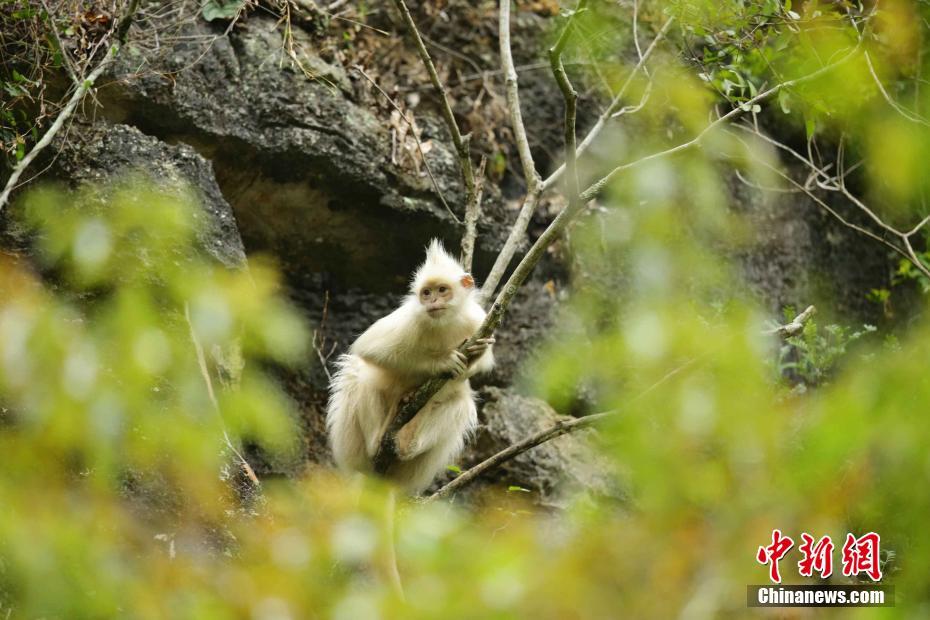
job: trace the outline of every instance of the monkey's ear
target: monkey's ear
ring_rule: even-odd
[[[475,287],[475,283],[474,279],[471,274],[466,273],[460,277],[460,282],[463,287],[467,289],[471,289]]]

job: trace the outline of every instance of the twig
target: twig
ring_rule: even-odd
[[[499,283],[510,263],[518,247],[523,240],[530,221],[537,206],[541,191],[538,185],[533,191],[527,193],[519,212],[502,249],[499,253],[492,268],[481,287],[483,299],[490,298],[495,292]]]
[[[808,184],[801,184],[783,171],[761,158],[757,158],[760,164],[773,171],[799,190],[803,192],[812,200],[844,225],[881,243],[901,255],[924,275],[930,278],[930,270],[918,257],[910,242],[910,237],[930,221],[930,216],[926,217],[908,232],[901,231],[885,222],[863,202],[849,191],[842,179],[843,175],[847,174],[856,167],[851,167],[836,177],[836,181],[810,159],[804,156],[788,146],[762,133],[753,127],[737,124],[737,128],[757,136],[776,147],[790,154],[806,165],[811,171],[812,176],[817,182],[817,186],[828,191],[838,192],[842,194],[881,228],[884,232],[880,235],[845,218],[812,191]],[[902,241],[903,248],[896,245],[885,238],[886,233]],[[747,151],[751,152],[747,145]]]
[[[523,204],[504,244],[482,286],[482,296],[492,296],[524,236],[530,220],[537,206],[540,190],[541,179],[536,169],[530,148],[520,106],[518,80],[517,73],[513,62],[510,38],[510,8],[512,0],[500,0],[499,29],[500,51],[502,72],[505,77],[507,105],[527,189]]]
[[[774,335],[778,335],[785,338],[795,336],[803,330],[805,324],[816,312],[815,306],[811,305],[795,317],[791,322],[769,330],[763,333]]]
[[[439,184],[435,177],[427,159],[415,127],[412,120],[407,117],[405,113],[393,99],[364,71],[360,65],[357,64],[352,67],[363,76],[392,106],[409,126],[417,146],[420,155],[428,174],[440,200],[445,208],[457,223],[462,223],[452,210],[446,200]]]
[[[930,122],[917,114],[905,108],[891,97],[880,80],[873,65],[869,52],[867,50],[864,54],[868,68],[873,79],[883,97],[890,106],[902,116],[909,121],[930,127]]]
[[[581,199],[585,202],[597,197],[613,179],[617,177],[620,173],[650,161],[666,157],[689,149],[698,145],[709,132],[747,110],[751,109],[752,105],[770,97],[784,89],[814,80],[851,60],[859,51],[862,45],[861,39],[845,56],[809,74],[795,79],[780,83],[739,105],[710,123],[692,139],[673,147],[648,155],[629,163],[617,166],[606,175],[593,183],[581,193]]]
[[[485,176],[485,170],[487,161],[486,157],[482,156],[478,168],[476,178],[476,191],[472,200],[466,205],[465,222],[465,232],[463,236],[461,245],[462,249],[462,265],[467,272],[471,272],[474,254],[475,243],[477,236],[477,224],[481,211],[481,205]]]
[[[466,205],[473,201],[476,190],[476,183],[470,155],[469,137],[462,135],[455,119],[447,93],[440,79],[424,42],[404,0],[393,0],[405,23],[429,76],[430,80],[440,97],[440,106],[441,112],[452,138],[459,161],[466,192]]]
[[[77,76],[72,60],[70,56],[65,49],[52,11],[48,5],[47,0],[40,0],[47,16],[52,32],[54,40],[61,54],[62,60],[68,75],[71,79],[73,84],[79,85],[80,81]]]
[[[663,40],[674,21],[674,17],[670,17],[663,25],[628,76],[610,104],[601,115],[578,146],[577,152],[579,156],[587,150],[603,129],[609,119],[615,116],[622,109],[620,106],[627,91],[638,71],[642,70],[646,73],[645,64],[657,47],[658,43]],[[563,164],[546,178],[542,183],[543,191],[552,187],[565,171],[565,165]]]
[[[571,14],[562,32],[554,45],[549,51],[549,58],[552,71],[563,97],[565,106],[563,121],[565,160],[565,166],[568,177],[567,190],[570,205],[578,202],[580,193],[577,171],[576,122],[577,102],[578,94],[569,80],[562,61],[562,55],[574,29],[574,22],[578,15],[586,10],[588,0],[579,0],[575,10]]]
[[[321,364],[323,371],[330,383],[332,380],[332,376],[328,366],[328,361],[335,349],[337,343],[333,342],[333,346],[328,354],[323,354],[323,348],[326,343],[325,328],[328,315],[329,292],[327,289],[324,293],[324,299],[321,319],[318,328],[313,331],[312,338],[312,345]]]
[[[909,110],[899,103],[889,94],[881,81],[873,64],[869,50],[864,50],[864,57],[871,76],[882,96],[891,107],[903,117],[909,121],[929,127],[930,127],[930,122],[917,113]],[[851,7],[847,6],[847,13],[850,18],[850,22],[853,28],[861,38],[862,34],[851,11]],[[877,2],[870,15],[874,15],[878,8]]]
[[[573,419],[560,420],[551,427],[535,434],[499,452],[464,472],[429,496],[429,500],[445,498],[454,493],[464,486],[472,482],[487,470],[496,467],[537,446],[559,436],[591,426],[618,412],[610,411]]]
[[[190,318],[189,307],[186,302],[184,308],[185,318],[189,327],[189,332],[195,351],[199,368],[205,383],[208,395],[219,420],[221,429],[226,445],[239,460],[241,468],[253,485],[259,488],[261,484],[253,469],[241,453],[234,446],[227,432],[220,408],[216,398],[203,349],[198,339],[192,322]]]
[[[79,83],[65,106],[49,129],[35,145],[14,168],[0,196],[0,211],[6,205],[12,192],[17,186],[19,178],[41,151],[48,147],[67,121],[72,115],[85,95],[114,60],[125,41],[135,13],[141,0],[132,0],[126,14],[117,26],[116,33],[116,39],[108,52],[93,71]]]

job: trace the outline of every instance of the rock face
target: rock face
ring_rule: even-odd
[[[218,37],[207,46],[201,42],[217,35],[219,27],[196,20],[186,27],[184,35],[202,43],[177,45],[156,70],[104,92],[105,112],[110,121],[129,123],[166,141],[188,143],[213,162],[222,192],[233,208],[249,252],[271,252],[294,282],[308,274],[326,274],[327,284],[340,288],[351,286],[380,291],[396,291],[416,263],[427,240],[436,235],[455,242],[460,234],[452,215],[442,205],[427,175],[417,176],[392,163],[391,131],[364,105],[357,104],[353,81],[361,77],[311,54],[302,54],[302,62],[317,78],[310,80],[280,58],[285,41],[277,18],[257,10],[227,37]],[[441,191],[450,205],[462,205],[459,172],[447,139],[432,141],[428,159]],[[499,246],[505,229],[495,191],[488,191],[480,245],[485,255]],[[308,33],[294,29],[295,44],[311,50],[316,45]],[[120,73],[133,74],[136,60],[130,52],[123,57]]]
[[[76,186],[85,183],[97,184],[106,181],[117,181],[129,174],[142,174],[157,185],[166,188],[187,188],[194,193],[203,209],[194,215],[205,220],[197,238],[204,250],[222,264],[231,268],[243,266],[247,259],[232,210],[217,185],[212,164],[187,145],[169,145],[130,126],[98,124],[84,126],[59,147],[54,163],[53,174]]]
[[[888,254],[880,245],[845,226],[807,198],[801,198],[796,194],[759,193],[732,177],[730,187],[734,209],[746,216],[753,232],[748,244],[737,256],[744,277],[755,295],[766,302],[773,316],[780,318],[781,309],[790,305],[799,311],[811,304],[834,311],[847,321],[880,322],[882,309],[879,305],[869,302],[866,297],[870,289],[887,286],[890,279]],[[833,208],[852,221],[866,225],[847,204],[832,204]]]
[[[400,299],[430,237],[439,236],[452,248],[458,247],[462,194],[458,169],[444,126],[429,109],[417,114],[436,186],[426,173],[396,163],[393,129],[371,109],[378,96],[350,65],[315,51],[322,47],[317,34],[296,26],[290,31],[307,78],[287,57],[288,45],[277,17],[256,9],[226,34],[227,25],[190,18],[154,52],[127,46],[119,59],[112,82],[96,94],[102,105],[89,128],[72,133],[52,167],[54,176],[76,183],[115,176],[132,167],[143,167],[159,182],[187,181],[199,192],[209,224],[201,242],[223,265],[242,265],[245,253],[270,253],[285,273],[291,296],[317,328],[314,353],[301,371],[282,374],[281,380],[300,406],[305,430],[306,458],[313,462],[328,462],[322,418],[328,383],[326,368],[371,322],[390,311]],[[814,204],[793,194],[768,210],[756,209],[760,197],[734,183],[732,195],[738,209],[754,213],[761,225],[757,243],[741,257],[748,279],[776,313],[783,304],[806,305],[819,284],[809,278],[810,265],[817,264],[830,291],[851,314],[868,314],[865,291],[884,284],[885,252],[843,228],[828,223]],[[482,426],[465,459],[470,464],[554,422],[556,413],[542,402],[520,396],[511,388],[520,368],[549,333],[557,303],[546,280],[562,280],[558,262],[547,258],[518,296],[497,336],[497,369],[475,383],[483,389]],[[542,504],[558,507],[579,490],[616,494],[597,465],[589,460],[585,437],[570,436],[532,450],[487,477],[495,486],[517,485],[534,491]],[[538,70],[521,77],[528,127],[540,162],[557,162],[562,140],[557,125],[561,113],[548,73]],[[506,203],[496,184],[509,196],[519,191],[518,175],[503,172],[503,181],[486,187],[475,270],[479,282],[503,242],[518,205]],[[544,60],[541,18],[518,10],[513,27],[519,63]],[[267,463],[260,473],[293,473],[295,466]],[[484,49],[494,50],[493,25],[483,24]],[[485,68],[494,69],[495,53],[480,58]],[[438,36],[463,29],[439,24]],[[467,99],[457,102],[457,113],[471,104]],[[530,230],[538,230],[545,218],[539,215]],[[409,67],[419,63],[409,49]],[[451,206],[454,215],[441,203],[440,193]]]

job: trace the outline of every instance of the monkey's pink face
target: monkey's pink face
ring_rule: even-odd
[[[431,318],[438,318],[444,315],[454,304],[455,292],[452,284],[441,280],[428,281],[418,292],[420,302],[424,309]]]

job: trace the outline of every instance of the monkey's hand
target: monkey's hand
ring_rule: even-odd
[[[467,372],[469,363],[469,357],[456,349],[451,352],[447,361],[447,365],[446,372],[448,372],[452,379],[457,379],[461,377]]]
[[[494,337],[490,337],[486,338],[482,338],[476,339],[476,341],[466,349],[468,358],[470,362],[480,358],[488,349],[492,345],[497,341]]]

